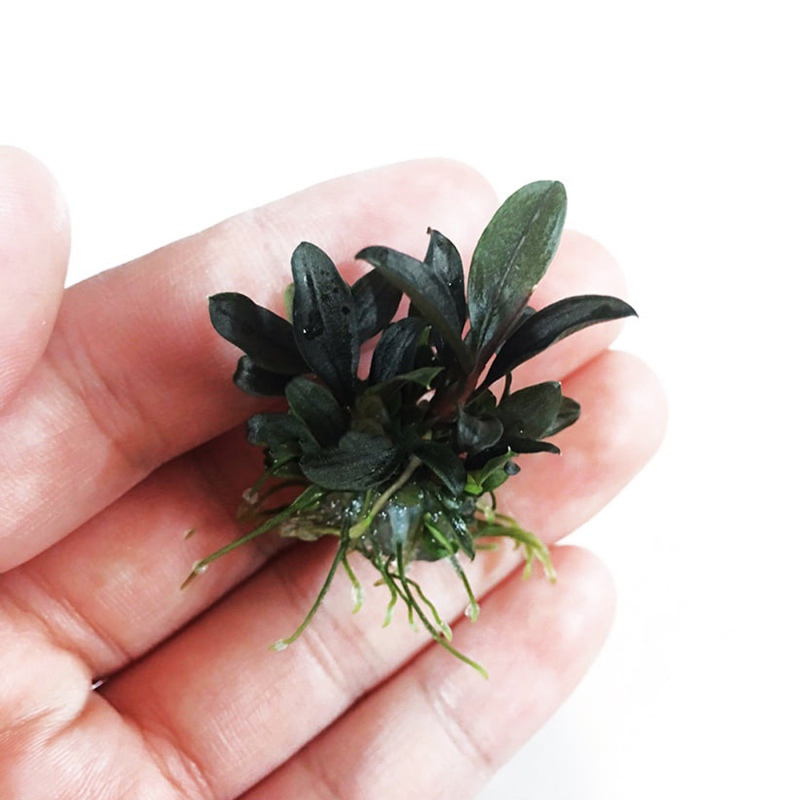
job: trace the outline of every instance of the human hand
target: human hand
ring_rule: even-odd
[[[483,605],[477,625],[463,618],[461,584],[439,565],[418,565],[454,627],[454,642],[489,669],[489,682],[398,620],[386,631],[380,626],[386,602],[380,587],[368,592],[364,610],[352,616],[347,579],[336,580],[314,624],[285,652],[273,654],[268,645],[294,628],[312,602],[331,559],[329,542],[292,545],[269,535],[219,561],[184,593],[178,590],[193,562],[239,535],[233,515],[241,492],[260,471],[261,454],[244,442],[240,423],[260,406],[236,390],[229,380],[236,354],[207,323],[207,295],[237,290],[274,309],[289,279],[289,253],[302,238],[318,244],[353,277],[353,253],[378,242],[411,253],[425,249],[425,227],[435,224],[467,255],[497,201],[475,172],[448,162],[416,162],[339,179],[245,214],[62,292],[68,242],[66,215],[49,175],[19,151],[0,150],[0,456],[3,472],[0,574],[0,797],[21,800],[76,798],[386,798],[470,796],[553,713],[582,675],[605,637],[614,604],[609,577],[594,557],[574,547],[552,548],[559,583],[519,579],[520,555],[509,548],[479,554],[467,571]],[[547,542],[553,543],[587,519],[619,490],[657,447],[665,409],[659,386],[639,360],[607,349],[617,327],[603,324],[568,338],[517,371],[517,385],[557,377],[583,406],[582,420],[558,436],[563,456],[521,456],[523,473],[504,487],[503,507]],[[541,304],[576,293],[621,294],[619,271],[603,250],[585,237],[566,233],[553,266],[535,295]]]

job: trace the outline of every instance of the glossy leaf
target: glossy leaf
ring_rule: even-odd
[[[543,434],[541,434],[541,438],[546,438],[554,435],[573,424],[579,419],[581,411],[580,405],[576,401],[571,398],[564,396],[558,413],[555,419]]]
[[[497,414],[504,424],[503,442],[516,452],[534,452],[528,449],[522,450],[514,443],[534,441],[540,439],[554,423],[562,406],[562,396],[560,384],[556,382],[547,382],[524,388],[511,394],[498,406]]]
[[[455,555],[459,550],[463,550],[470,559],[474,558],[475,552],[473,538],[462,518],[458,513],[447,512],[442,505],[442,509],[428,514],[427,525],[434,527],[439,535],[435,539],[444,539],[448,544],[447,555]],[[437,558],[442,558],[444,554],[440,554]]]
[[[474,416],[479,416],[491,414],[496,409],[497,401],[493,393],[488,388],[484,388],[475,392],[469,399],[464,407],[467,412]]]
[[[544,452],[556,455],[560,454],[560,448],[550,442],[542,441],[537,439],[521,437],[516,437],[509,440],[509,444],[516,454],[524,453],[528,454]]]
[[[459,496],[464,489],[466,478],[466,472],[463,461],[456,455],[451,446],[439,442],[423,441],[415,450],[415,454],[442,482],[445,487],[455,496]]]
[[[484,492],[494,492],[510,478],[510,472],[505,468],[493,471],[483,482],[483,488]],[[514,462],[508,461],[509,464]]]
[[[234,375],[234,382],[236,386],[246,393],[256,396],[283,396],[286,386],[293,376],[289,375],[271,372],[259,366],[246,354],[239,359]]]
[[[470,454],[486,449],[497,443],[503,434],[503,424],[496,416],[488,415],[475,416],[466,412],[464,409],[460,409],[456,419],[456,433],[457,445],[460,450]]]
[[[369,383],[373,385],[387,381],[401,374],[413,371],[416,361],[417,349],[422,333],[426,326],[424,321],[416,317],[409,317],[393,323],[387,327],[377,344],[372,358],[369,376]]]
[[[474,559],[476,553],[472,534],[467,526],[463,517],[458,512],[449,514],[447,518],[455,532],[456,538],[461,548],[470,559]]]
[[[479,240],[473,256],[468,283],[468,303],[472,331],[471,342],[479,367],[485,364],[511,330],[524,309],[533,290],[543,276],[556,251],[566,215],[566,193],[561,182],[541,181],[523,187],[508,198],[495,214]]]
[[[356,258],[365,260],[407,295],[418,313],[426,319],[441,335],[453,351],[463,371],[469,372],[472,367],[472,360],[461,338],[461,328],[458,311],[447,284],[441,275],[416,259],[385,247],[368,247],[358,253]]]
[[[492,491],[504,482],[508,476],[506,469],[514,454],[506,447],[501,447],[499,452],[492,456],[485,458],[480,468],[475,471],[475,482],[481,487],[482,491]]]
[[[456,310],[459,322],[459,333],[462,330],[467,317],[464,274],[461,256],[453,243],[437,230],[429,229],[430,238],[429,245],[424,261],[441,277],[448,288]]]
[[[376,486],[386,481],[396,473],[402,464],[404,457],[401,450],[383,437],[357,431],[350,431],[342,437],[337,447],[324,448],[317,453],[304,456],[300,462],[301,468],[308,479],[326,489],[345,491],[362,491]]]
[[[531,312],[500,349],[488,372],[485,385],[489,385],[556,342],[591,325],[635,315],[635,310],[628,304],[618,298],[596,295],[586,295],[563,299],[537,312]]]
[[[356,375],[360,351],[360,342],[355,304],[350,288],[341,277],[331,259],[319,248],[305,241],[297,247],[292,256],[292,271],[295,285],[292,316],[294,333],[297,346],[311,370],[327,384],[339,400],[348,405],[354,400]]]
[[[356,307],[359,337],[361,343],[371,338],[387,327],[396,313],[402,294],[401,290],[389,282],[379,271],[371,270],[355,282],[351,288]]]
[[[325,387],[301,376],[293,379],[286,388],[286,398],[293,413],[304,422],[309,432],[323,448],[335,444],[344,433],[347,425],[347,418],[333,394]]]
[[[259,366],[272,372],[294,375],[309,371],[295,343],[291,324],[276,314],[259,306],[246,296],[238,293],[230,292],[213,295],[209,299],[209,312],[212,325],[221,336],[242,350]]]

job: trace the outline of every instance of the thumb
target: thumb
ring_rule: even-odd
[[[0,147],[0,409],[8,404],[38,361],[49,339],[61,299],[69,251],[69,225],[66,204],[52,176],[35,158],[16,148]]]

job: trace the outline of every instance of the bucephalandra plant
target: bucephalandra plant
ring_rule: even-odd
[[[521,453],[559,453],[547,439],[578,420],[580,407],[553,381],[512,389],[512,371],[557,341],[589,325],[635,314],[631,306],[614,297],[590,295],[567,298],[535,311],[527,302],[555,254],[566,214],[566,193],[560,182],[540,181],[522,187],[499,208],[476,244],[466,287],[460,254],[445,236],[432,229],[424,261],[385,247],[367,247],[355,256],[374,269],[348,286],[329,257],[312,243],[299,243],[291,258],[293,282],[286,294],[288,320],[235,292],[210,297],[210,320],[218,333],[243,351],[233,378],[238,387],[251,395],[286,397],[287,411],[257,413],[247,421],[247,441],[265,451],[264,473],[245,494],[238,516],[252,527],[245,535],[195,564],[186,584],[220,556],[269,531],[304,540],[337,537],[338,549],[316,600],[295,632],[272,646],[282,650],[303,632],[319,607],[340,565],[352,581],[357,611],[363,592],[347,558],[357,551],[373,565],[389,596],[385,625],[400,600],[413,624],[418,620],[438,643],[485,675],[483,668],[452,647],[450,629],[420,584],[410,577],[411,562],[447,560],[465,588],[468,617],[476,620],[479,608],[459,558],[472,558],[497,537],[506,537],[525,550],[526,574],[537,560],[551,580],[554,576],[547,549],[537,537],[497,510],[495,491],[520,469],[514,458]],[[377,336],[367,378],[357,376],[363,345]],[[408,298],[408,313],[396,319],[403,294]]]

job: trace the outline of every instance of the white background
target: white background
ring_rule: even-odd
[[[490,177],[502,197],[530,179],[557,177],[568,186],[571,225],[601,239],[623,263],[640,319],[629,325],[619,344],[650,359],[666,383],[671,405],[669,435],[658,457],[607,510],[573,537],[601,555],[616,575],[620,600],[617,624],[597,665],[563,709],[484,791],[480,800],[623,800],[724,797],[800,797],[797,767],[800,661],[796,651],[799,559],[797,379],[798,168],[798,31],[789,2],[502,2],[380,2],[47,3],[3,1],[0,17],[0,139],[35,152],[56,173],[71,204],[74,236],[71,282],[236,213],[337,174],[418,156],[443,155],[470,162]]]

